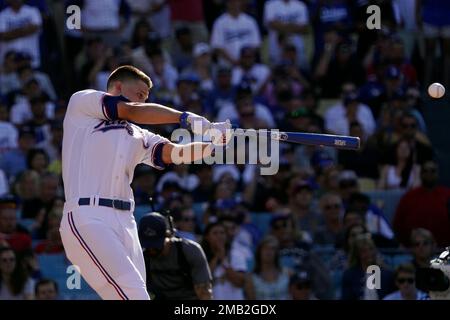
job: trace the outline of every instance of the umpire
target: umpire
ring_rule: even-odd
[[[147,289],[152,299],[157,300],[208,300],[212,299],[212,277],[206,257],[203,250],[199,244],[193,241],[175,236],[173,230],[169,230],[167,226],[166,218],[158,213],[154,212],[146,215],[141,218],[138,231],[141,244],[144,251],[144,256],[146,268],[147,284]]]

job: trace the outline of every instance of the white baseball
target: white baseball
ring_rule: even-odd
[[[445,88],[442,84],[438,83],[432,83],[428,88],[428,92],[431,97],[438,99],[443,97],[445,93]]]

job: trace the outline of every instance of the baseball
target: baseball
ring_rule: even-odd
[[[438,83],[432,83],[428,88],[428,92],[431,97],[438,99],[443,97],[445,93],[445,88],[442,84]]]

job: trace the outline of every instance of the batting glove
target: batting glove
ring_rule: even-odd
[[[181,116],[180,117],[180,124],[182,128],[190,130],[192,132],[197,135],[204,135],[206,131],[210,129],[211,127],[211,122],[204,117],[198,115],[190,112],[183,112]]]
[[[212,143],[217,146],[226,146],[230,141],[232,137],[232,135],[231,124],[229,120],[224,121],[226,122],[215,122],[211,123],[211,127],[210,128],[206,133],[209,137],[210,138]]]

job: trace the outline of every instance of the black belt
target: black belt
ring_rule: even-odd
[[[131,209],[131,202],[120,200],[114,199],[99,198],[98,203],[99,206],[101,206],[113,208],[119,210],[130,211]],[[82,206],[91,205],[90,200],[90,198],[80,198],[77,205]],[[95,199],[93,204],[94,206],[95,204]]]

